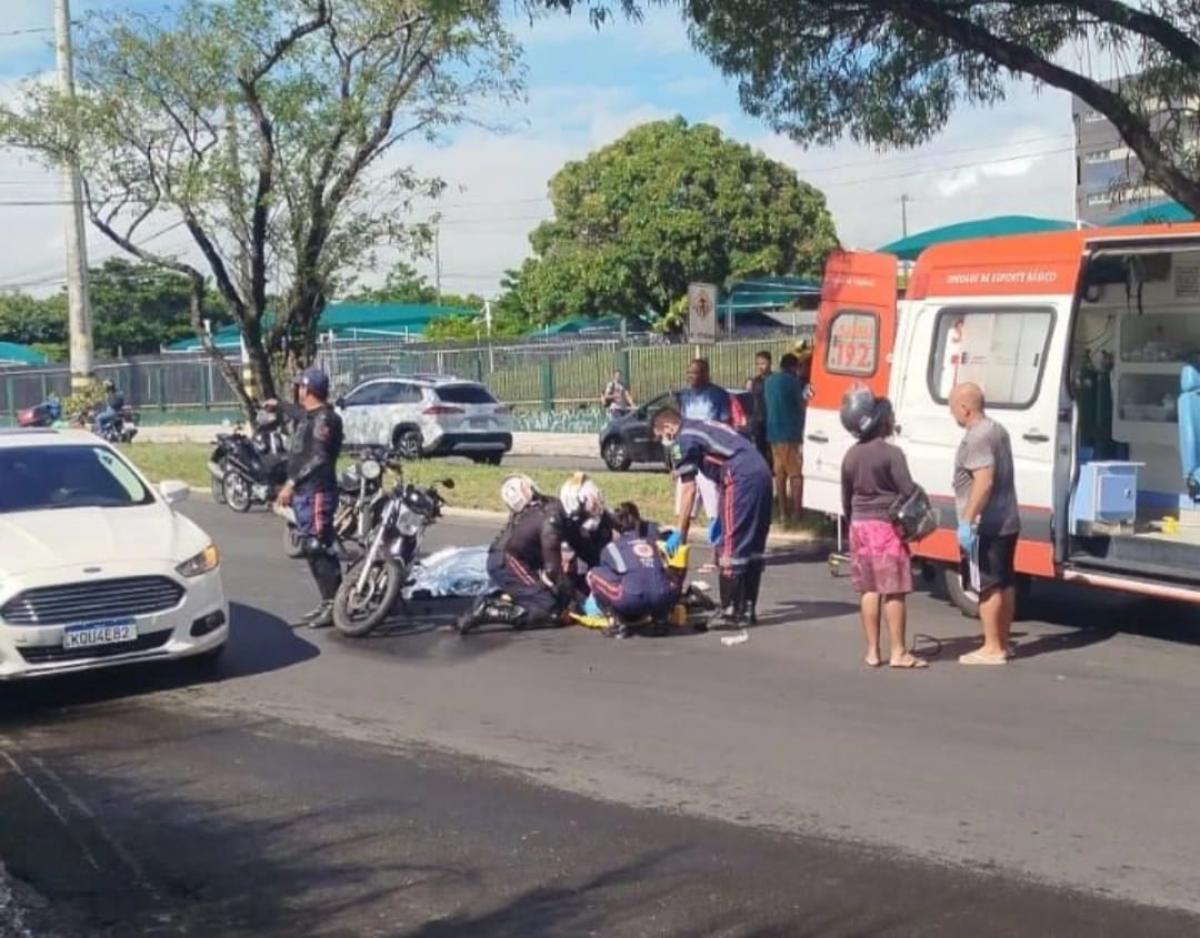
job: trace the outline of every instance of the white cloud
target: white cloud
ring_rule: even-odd
[[[1037,94],[1028,88],[1016,87],[1007,102],[991,110],[959,111],[936,141],[913,151],[880,153],[849,142],[807,151],[785,138],[771,135],[752,142],[771,156],[793,166],[802,177],[824,191],[844,245],[872,249],[901,236],[901,196],[908,196],[908,232],[999,214],[1026,214],[1072,219],[1074,211],[1074,149],[1069,97],[1056,91]]]

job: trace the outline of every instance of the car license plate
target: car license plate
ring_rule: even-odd
[[[476,417],[474,418],[470,418],[469,422],[469,426],[473,428],[487,428],[491,423],[491,419],[487,417]]]
[[[132,641],[138,637],[137,627],[133,618],[126,618],[66,626],[63,635],[63,649],[83,648]]]

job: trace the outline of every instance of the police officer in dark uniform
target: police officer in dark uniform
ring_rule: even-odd
[[[710,538],[719,531],[718,563],[721,602],[724,624],[737,627],[748,610],[750,622],[756,622],[756,607],[763,569],[763,555],[771,521],[773,494],[773,473],[753,443],[722,423],[684,419],[677,410],[667,408],[655,414],[651,430],[669,451],[673,467],[682,484],[677,528],[667,540],[667,554],[671,554],[686,541],[696,497],[696,477],[701,474],[717,483],[721,499],[717,518],[710,527]]]
[[[615,626],[605,633],[613,637],[623,638],[628,635],[632,625],[648,616],[656,626],[664,625],[680,594],[680,584],[669,576],[659,544],[642,536],[643,524],[635,505],[624,503],[616,508],[613,515],[618,534],[602,551],[598,564],[588,571],[587,583],[600,608],[616,619]]]
[[[296,404],[292,405],[269,401],[266,406],[277,406],[294,425],[287,465],[287,482],[278,495],[277,504],[282,507],[292,506],[305,557],[320,594],[321,603],[303,618],[303,622],[313,628],[323,628],[332,625],[333,602],[341,581],[340,563],[336,554],[333,515],[337,502],[337,481],[336,466],[343,443],[342,420],[328,402],[329,378],[321,369],[309,368],[295,378]]]
[[[511,513],[509,521],[489,549],[487,565],[492,592],[479,598],[456,624],[461,635],[483,624],[505,624],[517,629],[560,624],[561,616],[571,599],[572,587],[564,573],[562,549],[568,520],[559,500],[542,494],[525,475],[512,475],[502,483],[501,496]],[[496,597],[497,592],[508,596],[507,600]]]

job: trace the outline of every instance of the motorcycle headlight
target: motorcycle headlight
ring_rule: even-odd
[[[176,568],[177,572],[184,577],[196,577],[214,570],[220,565],[219,551],[215,545],[209,544],[204,550],[180,564]]]
[[[372,459],[368,459],[361,462],[360,471],[363,477],[369,481],[373,481],[379,478],[382,473],[382,465],[377,461]]]
[[[422,519],[420,515],[405,506],[401,511],[397,521],[397,528],[400,534],[407,536],[414,536],[420,531]]]

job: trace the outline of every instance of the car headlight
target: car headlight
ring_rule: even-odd
[[[379,478],[382,473],[382,466],[378,461],[371,459],[362,461],[360,469],[363,478],[369,481],[373,481]]]
[[[215,570],[219,564],[219,551],[215,545],[209,544],[204,550],[180,564],[176,568],[177,572],[184,577],[195,577]]]

